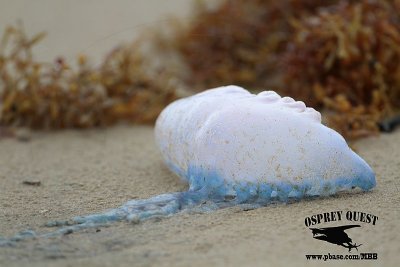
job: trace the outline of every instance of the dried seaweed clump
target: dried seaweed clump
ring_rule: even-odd
[[[78,57],[78,66],[75,72],[61,57],[51,64],[40,63],[33,60],[31,48],[44,37],[42,33],[29,38],[25,34],[21,26],[7,28],[1,41],[0,48],[0,126],[20,126],[44,129],[73,128],[83,128],[109,125],[119,121],[125,121],[143,123],[153,122],[161,110],[170,102],[177,98],[174,90],[168,86],[168,74],[161,70],[154,76],[158,79],[151,78],[140,50],[140,42],[118,47],[110,53],[99,68],[92,68],[84,55]]]
[[[277,64],[280,60],[280,52],[285,49],[287,43],[292,33],[292,28],[289,21],[293,18],[298,18],[312,14],[318,7],[337,2],[333,0],[245,0],[226,0],[217,9],[209,10],[205,8],[200,9],[187,29],[181,33],[177,41],[177,47],[181,52],[185,61],[193,73],[188,81],[192,88],[202,89],[214,87],[223,84],[235,84],[254,89],[264,89],[268,87],[274,87],[278,69]]]
[[[348,138],[356,138],[372,134],[378,131],[377,122],[390,116],[400,109],[400,15],[399,2],[391,1],[364,1],[355,3],[343,2],[335,6],[319,11],[316,16],[305,18],[295,23],[295,34],[284,56],[283,62],[285,75],[284,79],[287,94],[303,99],[314,106],[325,107],[328,112],[327,121],[329,125],[338,130]]]

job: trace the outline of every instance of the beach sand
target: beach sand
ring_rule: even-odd
[[[239,266],[316,266],[322,262],[306,260],[305,254],[349,254],[345,248],[312,238],[311,232],[304,224],[305,217],[329,211],[361,211],[373,214],[379,217],[376,225],[360,222],[361,228],[346,230],[356,244],[363,243],[358,252],[378,252],[378,261],[330,261],[328,265],[383,266],[396,266],[400,259],[399,197],[400,179],[400,130],[396,132],[362,140],[355,144],[357,151],[370,164],[377,174],[377,187],[369,193],[342,194],[331,197],[305,200],[288,204],[274,204],[254,210],[247,210],[240,207],[227,208],[204,214],[181,213],[165,219],[153,219],[137,224],[122,222],[103,228],[87,230],[64,236],[47,239],[29,240],[16,243],[15,247],[0,247],[0,266],[211,266],[216,265]],[[153,139],[153,127],[119,126],[111,129],[79,131],[72,130],[50,133],[33,133],[29,142],[22,142],[15,139],[0,139],[0,236],[6,237],[29,228],[39,232],[53,230],[42,226],[49,220],[68,219],[74,216],[97,212],[116,207],[130,199],[137,198],[147,198],[161,193],[187,190],[187,185],[165,167]],[[41,181],[41,186],[24,185],[22,181]],[[336,225],[352,224],[344,221],[324,224],[320,227]],[[354,249],[350,254],[357,254]]]
[[[76,63],[78,55],[82,54],[87,55],[93,64],[99,64],[112,49],[122,43],[129,43],[143,32],[149,29],[157,29],[168,23],[168,19],[178,18],[185,24],[190,23],[191,13],[195,0],[170,0],[166,1],[158,0],[99,0],[95,1],[85,0],[38,0],[34,1],[28,0],[9,1],[4,0],[0,2],[0,35],[4,31],[6,26],[22,22],[28,36],[43,32],[47,33],[46,38],[36,45],[33,50],[35,59],[40,61],[51,62],[56,58],[61,56],[70,64]],[[202,0],[210,7],[216,6],[221,0]]]

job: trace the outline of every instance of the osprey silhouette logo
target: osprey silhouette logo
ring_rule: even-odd
[[[313,215],[305,218],[305,226],[309,228],[311,231],[314,239],[321,240],[329,243],[338,245],[348,249],[349,253],[355,248],[358,252],[358,248],[363,244],[358,244],[349,237],[349,232],[351,235],[351,229],[361,227],[361,222],[362,223],[372,225],[376,225],[378,220],[378,216],[368,213],[356,211],[333,211]],[[325,223],[340,222],[344,222],[342,221],[352,222],[353,224],[329,227],[322,227],[319,225]],[[355,222],[360,223],[360,224],[355,224]],[[348,231],[347,233],[344,231]]]
[[[355,248],[358,252],[358,247],[362,245],[362,244],[357,245],[356,243],[353,243],[352,239],[346,234],[345,230],[350,229],[356,227],[362,227],[359,225],[345,225],[343,226],[334,227],[316,228],[308,228],[312,231],[313,237],[314,238],[320,240],[321,240],[347,248],[350,253],[353,248]]]

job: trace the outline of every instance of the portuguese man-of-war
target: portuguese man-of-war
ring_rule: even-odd
[[[320,113],[289,97],[281,97],[273,91],[265,91],[255,95],[237,86],[226,86],[205,91],[196,95],[175,101],[165,108],[157,119],[155,131],[156,142],[168,167],[177,175],[189,183],[189,191],[162,194],[148,199],[129,201],[118,208],[109,210],[102,213],[76,217],[66,222],[55,221],[49,222],[47,226],[61,226],[58,230],[40,236],[49,236],[68,233],[81,229],[123,220],[136,222],[157,216],[168,216],[183,210],[195,209],[204,211],[241,204],[250,204],[257,207],[278,201],[285,202],[312,196],[325,196],[357,187],[365,191],[369,190],[375,186],[375,175],[367,163],[350,149],[343,137],[335,131],[322,124]],[[14,236],[16,240],[36,236],[36,233],[27,231]]]

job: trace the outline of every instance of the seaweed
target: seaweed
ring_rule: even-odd
[[[41,63],[34,60],[31,48],[46,36],[41,33],[28,38],[21,26],[7,27],[0,44],[0,127],[19,126],[39,129],[82,128],[111,125],[121,121],[136,123],[152,123],[166,105],[181,96],[221,85],[236,84],[254,91],[270,89],[303,101],[325,113],[326,123],[350,140],[378,133],[382,123],[400,113],[400,0],[365,0],[359,1],[317,0],[226,0],[212,9],[199,5],[190,22],[184,24],[175,20],[164,28],[147,30],[134,43],[118,46],[109,53],[99,67],[93,67],[85,55],[77,56],[77,68],[73,68],[61,57],[50,63]]]
[[[124,121],[136,123],[152,123],[164,107],[178,97],[174,88],[168,82],[170,78],[166,70],[157,70],[157,80],[151,77],[156,74],[150,73],[140,48],[142,44],[140,40],[132,44],[122,45],[112,50],[107,56],[100,67],[92,67],[85,55],[79,55],[77,59],[77,68],[75,69],[68,65],[62,57],[58,58],[52,63],[42,63],[34,60],[32,53],[32,47],[45,37],[45,33],[40,33],[28,38],[21,24],[7,28],[1,40],[0,51],[0,126],[19,127],[27,127],[39,129],[83,128],[112,125],[117,122]]]
[[[364,1],[352,3],[344,1],[337,5],[322,9],[315,16],[303,18],[293,22],[295,32],[282,58],[285,88],[284,92],[304,100],[327,112],[327,123],[348,138],[352,139],[370,135],[378,132],[378,122],[398,112],[400,108],[400,7],[395,1]]]
[[[229,0],[224,2],[216,9],[198,8],[197,13],[188,27],[177,36],[177,49],[181,52],[186,63],[191,71],[191,74],[187,81],[191,87],[197,90],[214,87],[224,84],[236,84],[250,89],[259,90],[271,87],[278,87],[280,71],[277,66],[280,61],[280,53],[285,50],[288,41],[293,31],[289,20],[311,15],[317,8],[337,2],[332,0],[325,1],[319,0],[283,0],[279,1],[273,0]]]
[[[399,1],[372,0],[356,1],[322,1],[292,0],[276,1],[262,0],[238,1],[228,0],[215,10],[201,9],[193,21],[179,37],[177,45],[191,71],[187,81],[193,89],[213,87],[223,84],[237,84],[256,91],[271,89],[304,101],[309,105],[325,112],[327,124],[337,130],[347,138],[352,139],[377,134],[379,129],[378,123],[399,111],[400,105],[400,68],[399,61],[400,44]]]

